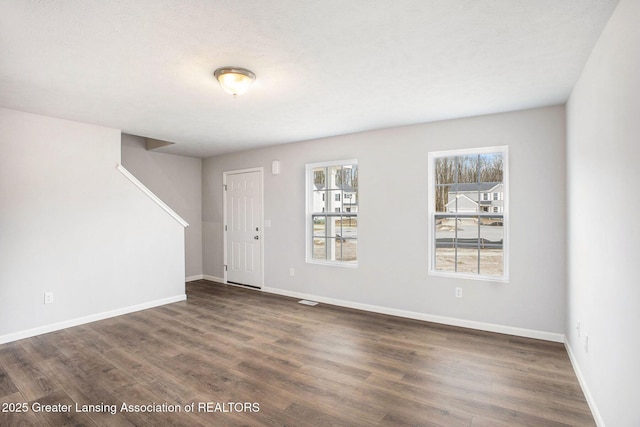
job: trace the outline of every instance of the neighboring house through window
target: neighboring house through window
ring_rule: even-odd
[[[331,264],[345,266],[357,266],[358,167],[357,160],[346,160],[342,161],[306,164],[307,218],[306,261],[310,263]]]
[[[507,229],[508,221],[508,189],[507,146],[476,149],[435,152],[429,153],[430,180],[429,185],[430,253],[430,274],[508,281],[508,271]]]

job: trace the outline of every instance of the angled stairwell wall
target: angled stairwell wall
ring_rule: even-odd
[[[184,226],[139,189],[115,167],[120,163],[121,131],[5,109],[0,109],[0,343],[149,307],[185,299],[184,277],[185,273]],[[53,292],[54,303],[44,304],[44,292]]]

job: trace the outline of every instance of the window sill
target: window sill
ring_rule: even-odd
[[[479,281],[494,282],[505,283],[509,283],[509,279],[508,276],[491,276],[466,273],[449,272],[433,270],[429,270],[428,275],[433,276],[446,277],[460,279],[469,279]]]
[[[346,268],[357,268],[359,263],[355,262],[339,262],[325,261],[309,259],[306,259],[306,263],[311,264],[330,266]]]

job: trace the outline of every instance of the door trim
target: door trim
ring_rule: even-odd
[[[261,256],[260,265],[261,269],[259,277],[261,283],[257,286],[252,285],[240,286],[251,289],[262,289],[264,286],[264,234],[264,167],[251,168],[228,171],[223,171],[223,187],[222,191],[223,205],[223,223],[222,227],[223,237],[223,278],[225,284],[238,285],[227,281],[227,270],[224,266],[228,266],[227,241],[227,234],[226,230],[227,222],[227,193],[225,190],[227,183],[227,176],[231,175],[254,172],[259,172],[260,176],[260,186],[259,190],[261,195],[261,212],[260,237],[260,248]]]

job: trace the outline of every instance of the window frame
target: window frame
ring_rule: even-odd
[[[333,266],[351,268],[357,268],[359,260],[356,254],[356,261],[330,260],[313,259],[313,216],[322,215],[328,218],[338,216],[349,216],[357,219],[360,213],[359,204],[360,193],[358,185],[358,194],[355,205],[359,208],[354,212],[323,212],[313,212],[313,206],[314,192],[313,188],[314,182],[314,169],[319,168],[339,167],[347,165],[358,165],[357,159],[349,159],[333,161],[310,163],[305,165],[305,195],[306,199],[305,220],[305,257],[306,263]],[[355,240],[357,245],[358,240],[357,236]],[[340,203],[343,203],[343,196]],[[327,197],[328,200],[332,197]]]
[[[428,152],[428,222],[429,226],[428,235],[428,275],[469,279],[475,280],[498,282],[509,282],[509,166],[508,145],[498,146]],[[495,276],[477,273],[436,270],[436,235],[435,231],[436,215],[441,213],[436,213],[436,201],[435,194],[436,184],[435,167],[436,159],[446,157],[460,157],[474,155],[493,154],[502,153],[503,169],[503,189],[501,198],[503,211],[498,213],[503,217],[503,276]],[[496,215],[491,208],[489,212],[478,211],[472,214],[480,217],[491,217]],[[489,199],[493,201],[491,195]]]

